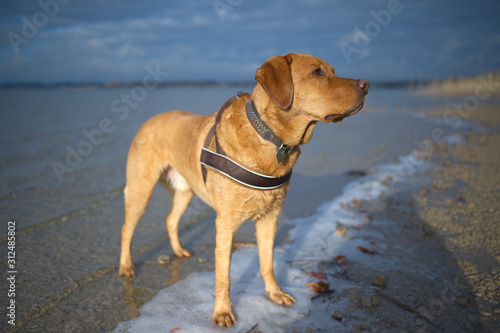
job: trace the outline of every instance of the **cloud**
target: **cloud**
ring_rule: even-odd
[[[205,26],[209,25],[211,21],[208,17],[200,15],[195,15],[191,20],[192,23],[197,26]]]
[[[41,7],[34,1],[21,0],[0,5],[0,32],[3,37],[0,43],[0,72],[2,81],[82,81],[133,80],[141,77],[147,64],[159,64],[175,74],[168,79],[177,80],[243,80],[252,78],[257,67],[272,55],[293,52],[310,53],[328,61],[344,72],[358,74],[363,67],[363,76],[376,79],[429,78],[464,73],[480,72],[489,68],[500,68],[500,60],[497,55],[500,50],[500,24],[495,14],[500,8],[498,1],[485,1],[480,7],[463,0],[401,2],[402,12],[392,17],[389,25],[385,26],[348,62],[340,47],[340,42],[353,43],[357,27],[363,32],[368,22],[375,20],[370,11],[380,12],[387,9],[388,2],[384,0],[360,2],[310,0],[266,1],[262,0],[234,2],[221,1],[229,6],[222,19],[212,2],[169,1],[156,0],[145,3],[129,0],[121,1],[119,6],[98,0],[82,2],[72,1],[60,7],[59,12],[26,43],[20,45],[17,55],[6,37],[10,31],[22,35],[23,18],[31,19]],[[397,64],[399,71],[387,70]]]

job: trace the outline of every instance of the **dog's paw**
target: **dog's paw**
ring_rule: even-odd
[[[294,298],[287,293],[281,290],[279,290],[272,292],[268,292],[267,294],[270,299],[276,303],[282,305],[290,305],[295,303],[296,301]]]
[[[134,277],[135,275],[135,269],[133,264],[129,264],[131,265],[120,265],[119,270],[119,276],[124,277]]]
[[[188,258],[192,256],[192,254],[187,250],[181,247],[173,250],[176,256],[183,258]]]
[[[227,302],[217,303],[214,305],[214,309],[212,319],[214,323],[222,327],[230,327],[237,322],[232,310],[232,303],[230,300]]]
[[[237,322],[234,315],[232,311],[230,310],[231,311],[223,312],[214,312],[213,316],[212,317],[212,321],[216,324],[222,327],[230,327]]]

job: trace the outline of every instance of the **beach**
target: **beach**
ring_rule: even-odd
[[[442,332],[493,332],[499,325],[499,269],[500,179],[498,175],[500,107],[492,101],[480,105],[459,123],[448,121],[451,106],[464,98],[435,98],[415,96],[410,90],[374,90],[369,93],[365,110],[335,126],[318,125],[311,143],[303,147],[281,215],[275,253],[277,278],[299,300],[295,306],[284,308],[267,302],[258,270],[253,223],[246,222],[237,235],[232,274],[233,284],[232,296],[238,321],[235,331],[316,332],[334,328],[341,332]],[[70,92],[65,109],[75,109],[74,101],[98,95],[91,105],[96,112],[85,118],[72,129],[66,126],[71,120],[55,117],[65,125],[56,135],[38,129],[39,137],[51,136],[44,147],[55,152],[50,158],[29,146],[29,139],[4,124],[3,142],[2,209],[7,220],[16,220],[16,259],[18,263],[16,302],[16,326],[2,321],[2,331],[56,332],[67,331],[123,332],[140,331],[144,324],[166,329],[163,312],[170,312],[170,329],[180,328],[180,332],[217,330],[210,321],[213,288],[215,213],[198,199],[193,201],[179,228],[183,245],[194,253],[191,259],[176,258],[171,251],[164,224],[169,204],[168,194],[159,185],[137,229],[133,247],[137,276],[133,279],[123,279],[117,276],[120,231],[123,220],[123,191],[126,154],[132,137],[145,119],[166,109],[185,108],[201,113],[214,112],[234,92],[212,89],[202,89],[202,102],[190,100],[193,90],[172,91],[156,90],[124,120],[121,114],[109,114],[110,105],[123,91]],[[51,165],[53,161],[64,162],[68,146],[77,150],[85,128],[87,132],[98,127],[103,117],[109,117],[117,129],[103,136],[103,142],[60,182]],[[322,294],[313,286],[321,281],[329,286]],[[39,121],[16,127],[36,130]],[[2,240],[2,255],[6,256],[7,241]],[[436,128],[444,131],[436,141]],[[186,290],[195,290],[188,297],[182,293]],[[47,124],[58,129],[52,118]],[[183,325],[176,320],[189,318]],[[36,163],[42,167],[29,168]]]
[[[433,185],[422,189],[415,197],[421,217],[426,220],[437,236],[443,239],[443,249],[449,253],[451,261],[457,266],[455,270],[461,273],[464,285],[476,303],[474,311],[477,311],[476,322],[481,323],[485,330],[492,332],[500,328],[500,307],[499,302],[500,288],[500,176],[498,172],[500,164],[500,153],[498,148],[500,137],[498,130],[500,123],[500,108],[496,106],[487,106],[470,112],[470,120],[478,121],[483,131],[464,134],[465,143],[453,145],[436,145],[434,160],[440,165],[433,175]],[[461,306],[469,307],[468,299],[456,299]],[[437,110],[432,114],[443,115],[445,110]]]

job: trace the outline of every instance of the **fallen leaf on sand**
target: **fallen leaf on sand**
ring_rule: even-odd
[[[335,290],[330,289],[328,284],[320,280],[318,283],[307,283],[307,285],[312,287],[313,291],[317,293],[318,294],[312,297],[311,296],[311,301],[316,300],[314,299],[318,298],[323,295],[327,296],[332,294],[335,293]]]
[[[341,255],[339,255],[335,257],[335,262],[336,260],[338,264],[347,264],[347,260],[345,256]]]
[[[331,318],[337,321],[342,322],[342,317],[340,317],[334,314],[334,315],[331,316]]]
[[[319,272],[311,272],[309,275],[314,278],[321,279],[327,279],[327,278],[326,274]]]
[[[313,282],[307,283],[307,285],[312,287],[313,291],[319,294],[321,294],[327,291],[329,291],[329,284],[326,283],[320,280],[318,283],[311,283]]]
[[[362,200],[357,199],[353,199],[351,202],[352,206],[358,206],[362,204]]]
[[[381,182],[382,184],[387,186],[389,183],[389,182],[393,181],[393,177],[392,176],[388,176],[382,181]]]
[[[356,248],[363,252],[364,253],[374,255],[372,254],[376,254],[377,253],[373,250],[360,245],[359,244]]]

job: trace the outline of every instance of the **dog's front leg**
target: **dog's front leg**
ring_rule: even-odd
[[[273,253],[274,241],[277,229],[278,219],[278,214],[270,214],[273,216],[269,216],[259,219],[256,223],[256,235],[258,247],[260,264],[261,275],[264,281],[266,293],[269,298],[278,304],[284,304],[289,305],[295,303],[295,299],[280,288],[275,278],[273,267]]]
[[[224,327],[231,327],[236,321],[235,317],[232,310],[232,303],[230,297],[230,268],[232,247],[235,234],[241,223],[228,219],[221,218],[218,216],[216,220],[216,243],[215,258],[216,262],[215,291],[215,301],[212,319],[215,324]]]

